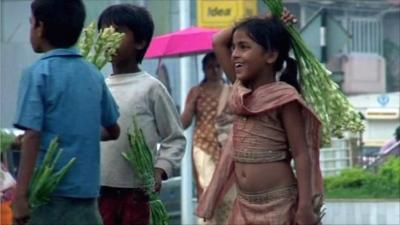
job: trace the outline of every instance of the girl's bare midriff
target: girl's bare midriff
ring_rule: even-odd
[[[267,191],[272,189],[289,186],[296,183],[296,180],[289,162],[285,161],[281,161],[277,162],[265,163],[257,164],[239,163],[235,163],[235,172],[236,180],[239,190],[250,193]]]

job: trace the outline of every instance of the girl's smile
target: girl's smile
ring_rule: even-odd
[[[274,73],[272,70],[272,65],[270,62],[270,55],[263,47],[253,40],[249,36],[247,31],[243,29],[239,29],[234,32],[232,40],[231,59],[233,63],[235,74],[238,79],[244,82],[258,85],[262,83],[268,82],[275,79],[273,77]]]

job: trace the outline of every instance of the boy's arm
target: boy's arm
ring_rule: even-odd
[[[14,218],[17,220],[23,220],[29,216],[28,196],[28,192],[30,180],[32,176],[40,146],[40,133],[36,131],[31,130],[27,130],[24,135],[22,141],[21,154],[18,173],[17,180],[16,193],[16,197],[14,201]]]
[[[33,172],[40,146],[41,133],[44,119],[44,108],[45,108],[43,99],[45,98],[43,91],[45,88],[45,76],[41,73],[36,73],[29,69],[24,72],[21,79],[20,84],[18,100],[17,104],[16,117],[14,125],[17,128],[25,130],[25,133],[22,139],[21,154],[17,179],[16,196],[14,203],[13,209],[15,221],[18,224],[24,224],[29,215],[28,198],[28,192],[30,180]]]
[[[157,155],[155,167],[161,169],[165,172],[163,179],[172,176],[172,169],[178,167],[183,156],[184,151],[186,144],[186,140],[183,134],[183,131],[179,116],[171,96],[168,93],[164,86],[157,86],[152,89],[152,100],[153,104],[152,109],[154,114],[156,126],[158,130],[159,134],[161,138],[159,151]]]
[[[103,79],[103,86],[102,103],[101,122],[102,126],[101,133],[101,141],[115,140],[119,138],[120,132],[120,128],[117,122],[119,115],[118,107]]]

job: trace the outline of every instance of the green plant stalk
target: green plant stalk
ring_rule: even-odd
[[[42,164],[35,168],[35,169],[30,182],[29,193],[29,200],[28,198],[30,208],[34,209],[40,206],[49,202],[51,194],[53,193],[59,183],[65,175],[71,168],[75,162],[76,158],[72,158],[67,164],[57,171],[55,170],[55,166],[59,159],[62,153],[62,149],[58,149],[58,138],[54,138],[50,143],[49,147],[46,153]]]
[[[107,28],[102,29],[97,33],[96,28],[94,21],[88,27],[84,28],[80,38],[79,37],[78,46],[80,49],[81,55],[88,61],[95,65],[99,70],[103,68],[107,62],[111,60],[112,56],[116,54],[116,52],[119,47],[122,40],[124,36],[124,33],[116,32],[112,26]]]
[[[292,25],[287,25],[286,27],[292,39],[292,48],[299,67],[300,81],[302,88],[302,93],[305,100],[314,110],[323,123],[322,132],[322,144],[330,144],[331,136],[342,137],[344,131],[358,132],[363,131],[364,127],[360,117],[345,95],[340,91],[338,85],[331,80],[330,77],[331,72],[326,69],[316,58],[308,48],[296,28]],[[274,16],[280,18],[284,8],[281,0],[264,0],[265,3],[269,8]]]
[[[169,225],[169,217],[166,209],[164,205],[159,198],[159,196],[153,191],[154,185],[154,165],[152,153],[147,145],[142,131],[139,127],[136,121],[136,117],[133,117],[133,128],[130,129],[128,133],[128,138],[130,142],[131,149],[127,152],[122,152],[122,157],[127,160],[130,165],[141,180],[143,184],[145,190],[149,197],[150,209],[151,214],[150,217],[150,225]]]
[[[95,49],[94,47],[95,51],[93,57],[91,60],[99,69],[99,65],[97,64],[96,64],[98,59],[101,55],[102,53],[103,55],[102,47],[103,49],[103,42],[99,41],[99,37],[96,42]]]
[[[92,48],[92,46],[94,42],[94,35],[96,31],[96,24],[93,22],[89,24],[89,26],[83,29],[80,39],[78,43],[79,48],[81,49],[81,53],[84,58],[87,58]]]

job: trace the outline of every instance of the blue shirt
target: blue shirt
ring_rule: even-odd
[[[41,144],[37,164],[41,164],[50,142],[55,136],[59,137],[59,148],[63,150],[61,157],[56,165],[56,170],[67,164],[71,158],[76,157],[75,163],[60,183],[55,191],[54,196],[85,198],[97,197],[99,193],[100,169],[100,148],[101,126],[105,127],[116,124],[119,115],[117,106],[106,86],[102,75],[95,66],[85,61],[75,49],[56,49],[48,52],[23,73],[20,83],[16,120],[14,126],[21,129],[30,129],[41,133]]]

